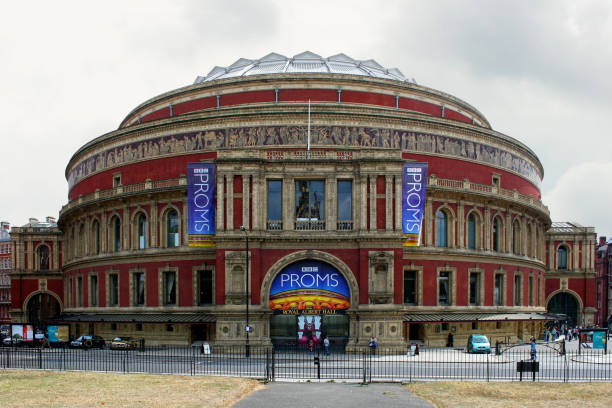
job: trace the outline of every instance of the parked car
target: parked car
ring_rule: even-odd
[[[15,334],[11,337],[5,337],[2,341],[2,345],[10,347],[11,346],[22,346],[26,345],[26,343],[21,335],[17,334]]]
[[[102,337],[94,335],[83,335],[70,342],[70,347],[77,348],[104,348],[105,344],[105,340]]]
[[[490,343],[486,336],[481,334],[473,334],[469,336],[467,346],[467,353],[490,353],[491,351],[490,347]]]
[[[138,340],[131,337],[117,337],[112,340],[110,348],[114,350],[134,349],[138,347],[139,344]]]

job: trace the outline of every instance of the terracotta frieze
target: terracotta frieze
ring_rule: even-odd
[[[163,136],[117,146],[94,154],[78,163],[70,170],[68,182],[70,188],[83,179],[95,173],[115,167],[143,160],[173,155],[220,149],[273,146],[305,146],[307,142],[307,126],[260,126],[258,127],[234,127]],[[332,146],[360,148],[364,147],[402,149],[407,152],[437,154],[474,160],[506,169],[519,174],[531,181],[539,187],[541,179],[538,169],[529,161],[504,149],[455,137],[395,129],[342,126],[312,126],[311,131],[311,146]]]

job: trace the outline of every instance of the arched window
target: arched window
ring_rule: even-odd
[[[520,255],[522,251],[521,250],[521,238],[520,240],[521,229],[518,220],[514,220],[512,232],[513,232],[513,253],[517,255]]]
[[[37,248],[38,264],[38,268],[40,271],[44,271],[49,270],[49,247],[45,245],[41,245]]]
[[[111,224],[112,234],[111,232],[112,245],[111,247],[114,252],[119,252],[121,249],[121,222],[120,217],[116,216],[111,220]]]
[[[468,217],[467,240],[467,245],[468,249],[476,249],[476,230],[477,224],[476,217],[474,213],[470,213]]]
[[[173,209],[167,212],[166,219],[166,242],[168,248],[178,247],[180,241],[178,212]]]
[[[147,220],[145,215],[141,213],[138,217],[137,220],[138,243],[137,244],[138,249],[143,249],[147,248]]]
[[[496,216],[493,220],[493,250],[495,251],[499,251],[500,249],[500,241],[501,236],[500,223],[497,217]]]
[[[437,230],[436,245],[439,247],[448,247],[448,215],[442,210],[438,210],[436,218],[437,218]]]
[[[94,219],[92,226],[92,246],[93,254],[97,256],[100,252],[100,226],[98,221]]]
[[[566,270],[568,265],[567,258],[567,248],[564,246],[559,246],[558,251],[557,249],[558,256],[558,260],[557,258],[558,265],[557,269],[562,270]]]

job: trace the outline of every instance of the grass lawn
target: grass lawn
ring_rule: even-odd
[[[533,383],[501,382],[497,383],[467,382],[424,382],[405,385],[407,389],[422,398],[429,401],[439,408],[481,408],[498,408],[511,407],[540,408],[561,407],[584,408],[612,408],[612,383]]]
[[[219,377],[200,377],[165,375],[114,374],[106,373],[35,371],[0,370],[0,407],[81,407],[85,408],[104,407],[161,407],[179,407],[184,408],[199,407],[214,408],[231,406],[244,396],[257,389],[260,385],[257,381],[248,379]]]

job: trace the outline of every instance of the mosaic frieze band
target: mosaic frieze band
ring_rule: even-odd
[[[257,146],[305,146],[307,142],[307,126],[260,126],[217,129],[153,138],[120,146],[100,152],[78,163],[69,174],[69,188],[93,173],[144,159],[157,158],[161,156],[227,148]],[[434,153],[475,160],[516,172],[540,187],[541,177],[538,170],[531,162],[500,148],[452,137],[418,132],[391,129],[342,126],[312,126],[311,131],[311,144],[322,146],[367,147],[400,149],[417,153]]]

